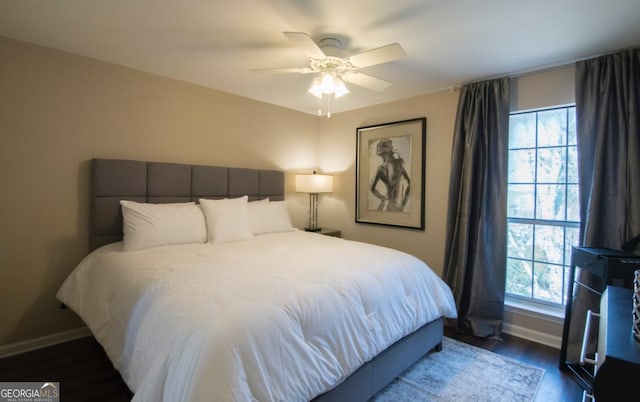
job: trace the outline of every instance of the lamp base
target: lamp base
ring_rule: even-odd
[[[318,227],[316,228],[304,228],[305,231],[312,232],[317,232],[322,230],[322,228]]]

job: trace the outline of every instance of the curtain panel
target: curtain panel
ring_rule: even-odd
[[[458,311],[457,330],[484,337],[499,336],[502,330],[506,269],[506,232],[508,139],[509,117],[509,78],[502,78],[464,85],[460,92],[453,140],[444,268],[443,277],[453,291]]]
[[[576,108],[580,194],[581,237],[585,246],[620,249],[622,244],[640,234],[640,49],[634,49],[576,63]]]
[[[579,175],[580,233],[581,245],[588,247],[621,249],[623,244],[640,234],[640,48],[607,55],[576,63],[576,119]],[[585,316],[588,309],[595,311],[599,310],[600,295],[581,286],[574,290],[572,310],[572,325],[568,334],[567,360],[578,362],[580,357]],[[600,279],[579,270],[580,282],[597,289],[602,285]],[[589,353],[595,351],[595,342],[591,341]]]

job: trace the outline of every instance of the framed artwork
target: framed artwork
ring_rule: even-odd
[[[425,166],[426,144],[426,117],[356,128],[356,222],[386,225],[424,230],[425,226]]]

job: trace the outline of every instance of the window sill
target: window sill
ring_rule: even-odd
[[[551,306],[510,297],[505,297],[505,308],[514,312],[539,318],[550,319],[554,321],[563,321],[565,316],[565,309],[562,307]]]

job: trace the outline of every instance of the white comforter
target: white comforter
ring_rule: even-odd
[[[250,240],[216,245],[197,244],[161,247],[133,252],[122,252],[122,243],[110,244],[95,251],[84,259],[63,284],[57,296],[84,320],[134,393],[134,401],[306,401],[334,387],[360,366],[399,339],[439,316],[456,317],[456,311],[451,292],[445,283],[421,261],[407,254],[386,248],[309,233],[297,231],[257,236]]]

